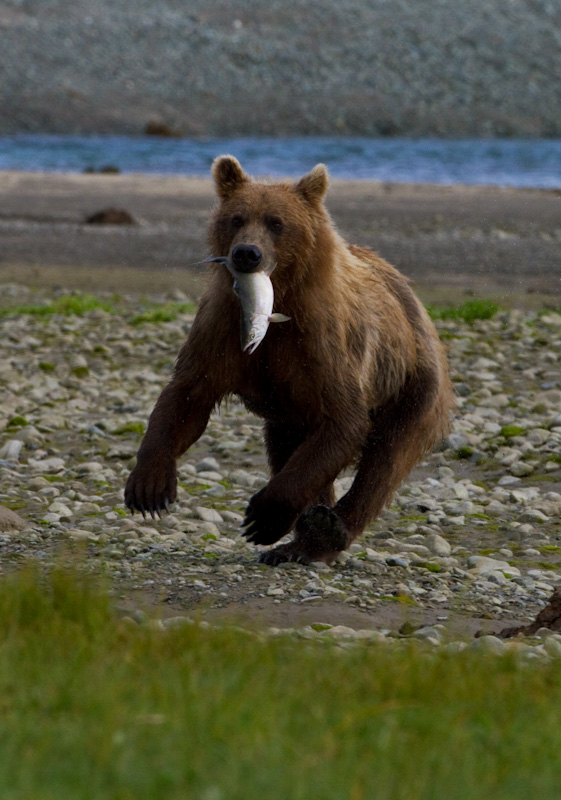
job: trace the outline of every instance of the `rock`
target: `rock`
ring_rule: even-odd
[[[84,220],[85,224],[102,225],[135,225],[135,220],[127,210],[109,207],[90,214]]]
[[[100,472],[103,470],[103,466],[101,463],[93,461],[95,462],[85,462],[77,465],[76,470],[80,474],[90,474]]]
[[[544,523],[549,521],[549,517],[542,512],[536,509],[527,509],[521,514],[517,518],[518,522],[525,523],[535,524],[536,523]]]
[[[520,482],[520,478],[512,475],[504,475],[499,479],[498,484],[500,486],[505,486],[514,485]]]
[[[0,450],[0,459],[5,460],[17,462],[19,458],[24,442],[13,438],[13,440],[7,442]]]
[[[63,458],[53,456],[51,457],[40,460],[29,460],[28,465],[29,469],[33,472],[51,474],[61,472],[65,469],[66,464]]]
[[[491,635],[484,635],[475,639],[469,644],[467,649],[471,651],[476,651],[486,654],[503,655],[505,648],[505,644],[499,637]]]
[[[561,642],[557,636],[551,636],[546,638],[543,646],[547,654],[548,655],[553,658],[561,658]]]
[[[239,525],[243,522],[244,516],[238,513],[225,510],[222,510],[220,513],[224,521],[231,523],[234,525]]]
[[[61,517],[66,517],[70,518],[72,516],[72,512],[67,506],[60,502],[55,502],[50,505],[48,511],[54,514],[58,514]]]
[[[229,478],[232,482],[237,484],[241,486],[253,487],[256,481],[256,477],[248,472],[242,469],[236,469],[229,473]]]
[[[71,539],[78,541],[89,541],[93,542],[98,541],[98,536],[94,532],[81,529],[69,529],[65,531],[65,536]]]
[[[510,638],[521,634],[527,636],[533,635],[542,628],[547,628],[553,631],[561,631],[561,587],[556,587],[553,591],[548,603],[537,615],[535,620],[528,625],[506,628],[501,631],[500,636],[504,638]]]
[[[448,437],[449,446],[455,450],[460,450],[460,449],[469,445],[469,441],[465,435],[457,433],[451,433]]]
[[[198,478],[202,481],[217,482],[223,480],[222,474],[214,471],[202,471],[197,473]]]
[[[397,567],[409,567],[409,562],[406,558],[402,557],[397,557],[392,556],[385,559],[388,566]]]
[[[530,464],[526,462],[521,461],[517,461],[510,466],[510,473],[516,477],[524,477],[529,475],[534,471],[534,467]]]
[[[428,641],[433,644],[439,644],[441,639],[441,632],[438,628],[431,626],[424,626],[414,631],[409,635],[413,638]]]
[[[320,632],[320,635],[323,637],[332,638],[337,640],[354,639],[356,636],[356,632],[354,629],[347,626],[337,625]]]
[[[195,510],[199,518],[205,522],[216,524],[223,523],[223,519],[219,512],[214,509],[210,509],[205,507],[198,506]]]
[[[204,472],[213,472],[220,473],[220,466],[218,462],[215,458],[211,457],[206,457],[200,461],[195,465],[195,469],[197,473]]]
[[[430,551],[437,556],[446,557],[450,555],[451,551],[451,546],[445,538],[436,533],[432,533],[426,537],[426,543]]]
[[[502,573],[508,577],[516,576],[520,576],[520,569],[513,567],[507,562],[498,560],[484,556],[470,556],[467,561],[467,565],[468,569],[473,576],[483,576],[487,573],[496,572]]]
[[[527,441],[535,445],[542,445],[546,443],[550,437],[549,431],[543,428],[537,428],[530,430],[526,436]]]
[[[0,506],[0,531],[10,531],[21,530],[26,527],[26,522],[15,512],[3,506]]]

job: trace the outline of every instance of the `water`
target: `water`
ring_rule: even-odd
[[[238,157],[245,169],[253,175],[301,176],[319,162],[325,162],[334,178],[449,184],[456,183],[545,188],[561,188],[561,139],[506,140],[372,139],[352,137],[233,138],[229,139],[170,139],[153,137],[103,136],[16,135],[0,137],[0,170],[10,170],[83,172],[87,168],[97,170],[108,165],[116,166],[123,172],[171,174],[208,177],[213,158],[222,153],[230,153]]]

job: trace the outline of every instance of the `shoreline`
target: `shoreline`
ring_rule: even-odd
[[[183,289],[198,297],[201,286],[201,270],[192,266],[207,255],[205,236],[208,219],[215,201],[211,179],[172,175],[49,173],[0,171],[0,227],[3,247],[0,257],[0,281],[13,281],[37,286],[61,282],[70,289],[107,281],[112,291],[138,282],[147,292],[160,285]],[[372,181],[331,179],[326,204],[341,233],[350,242],[373,248],[410,278],[422,294],[466,294],[517,296],[528,299],[536,295],[557,298],[561,293],[561,191],[555,190],[488,186],[393,183]],[[85,225],[88,215],[109,207],[122,208],[132,214],[134,225]]]

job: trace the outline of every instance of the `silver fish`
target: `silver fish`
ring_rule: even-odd
[[[272,282],[267,274],[263,271],[245,272],[236,271],[229,259],[222,257],[208,259],[208,261],[223,263],[235,279],[233,288],[240,300],[242,310],[241,321],[241,342],[242,350],[252,354],[264,338],[266,334],[270,323],[287,322],[290,318],[280,313],[273,313],[274,293]]]

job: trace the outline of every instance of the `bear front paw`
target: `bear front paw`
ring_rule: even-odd
[[[267,486],[251,498],[246,510],[246,514],[242,526],[245,530],[242,535],[250,542],[257,545],[273,544],[289,532],[294,525],[298,516],[291,507],[268,496]]]
[[[170,504],[175,501],[177,494],[177,484],[175,467],[174,463],[156,467],[152,464],[146,466],[140,461],[129,476],[125,490],[125,505],[133,513],[138,510],[145,517],[148,512],[153,519],[155,515],[160,517],[164,511],[168,511]]]

